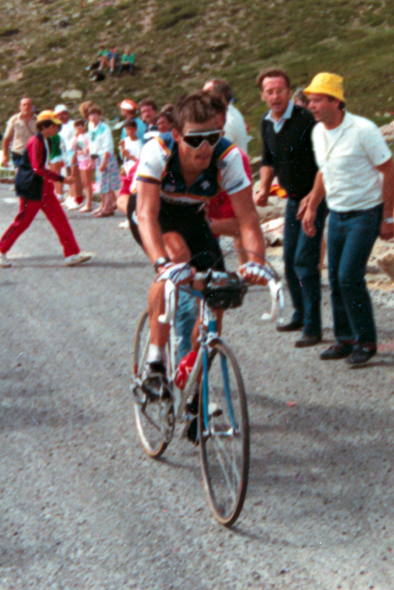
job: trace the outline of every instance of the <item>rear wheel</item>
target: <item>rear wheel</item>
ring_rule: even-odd
[[[199,425],[200,459],[203,479],[210,506],[216,519],[225,526],[231,526],[237,519],[243,507],[247,489],[249,466],[249,427],[247,405],[242,376],[237,362],[231,350],[223,342],[216,342],[209,354],[208,365],[208,380],[207,395],[203,395],[204,385],[204,370],[199,401]]]
[[[137,429],[140,440],[145,451],[151,458],[159,458],[164,452],[172,438],[174,429],[175,419],[172,400],[161,400],[153,398],[142,391],[141,387],[142,381],[142,375],[148,352],[150,335],[149,326],[149,315],[147,310],[141,316],[136,332],[132,365],[133,378],[131,387],[134,398],[134,406]]]

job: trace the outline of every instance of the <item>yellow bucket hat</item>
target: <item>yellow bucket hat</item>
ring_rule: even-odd
[[[343,81],[343,77],[335,74],[327,73],[319,73],[314,77],[312,81],[308,87],[304,89],[304,94],[322,94],[330,96],[335,98],[343,102],[346,100],[344,94]]]
[[[37,122],[47,121],[51,121],[55,124],[58,125],[62,125],[62,123],[56,116],[53,110],[45,110],[41,112],[40,112],[38,116],[37,117]]]

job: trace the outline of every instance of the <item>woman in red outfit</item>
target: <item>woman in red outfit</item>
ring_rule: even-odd
[[[50,137],[56,134],[61,123],[55,116],[53,111],[42,111],[37,118],[37,125],[38,133],[32,137],[27,143],[21,164],[18,170],[15,181],[17,194],[20,198],[19,212],[14,221],[0,239],[0,267],[7,267],[12,266],[5,255],[21,234],[29,227],[39,210],[42,210],[54,228],[62,245],[67,266],[73,266],[84,262],[90,259],[91,255],[81,252],[78,245],[68,220],[54,192],[54,182],[64,182],[71,185],[75,180],[71,177],[64,177],[54,172],[49,169],[49,157],[51,150]]]

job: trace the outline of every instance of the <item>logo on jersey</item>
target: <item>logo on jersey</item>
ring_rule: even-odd
[[[201,183],[201,186],[204,191],[205,190],[209,187],[210,187],[210,182],[207,180],[206,180]]]

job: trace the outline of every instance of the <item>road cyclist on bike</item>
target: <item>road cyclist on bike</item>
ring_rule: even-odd
[[[217,124],[217,98],[205,92],[196,92],[180,99],[174,111],[175,125],[173,132],[152,139],[144,146],[136,175],[135,188],[129,204],[129,220],[134,237],[143,248],[153,264],[156,275],[149,292],[149,310],[150,342],[143,386],[146,391],[155,391],[166,379],[166,345],[169,334],[169,326],[160,322],[159,317],[165,310],[165,281],[169,280],[178,285],[190,283],[196,272],[211,268],[221,271],[225,270],[221,250],[206,221],[204,207],[207,202],[222,190],[228,193],[239,227],[240,235],[249,260],[239,268],[239,273],[250,284],[267,284],[264,241],[252,195],[252,185],[245,172],[239,149],[224,138]]]

